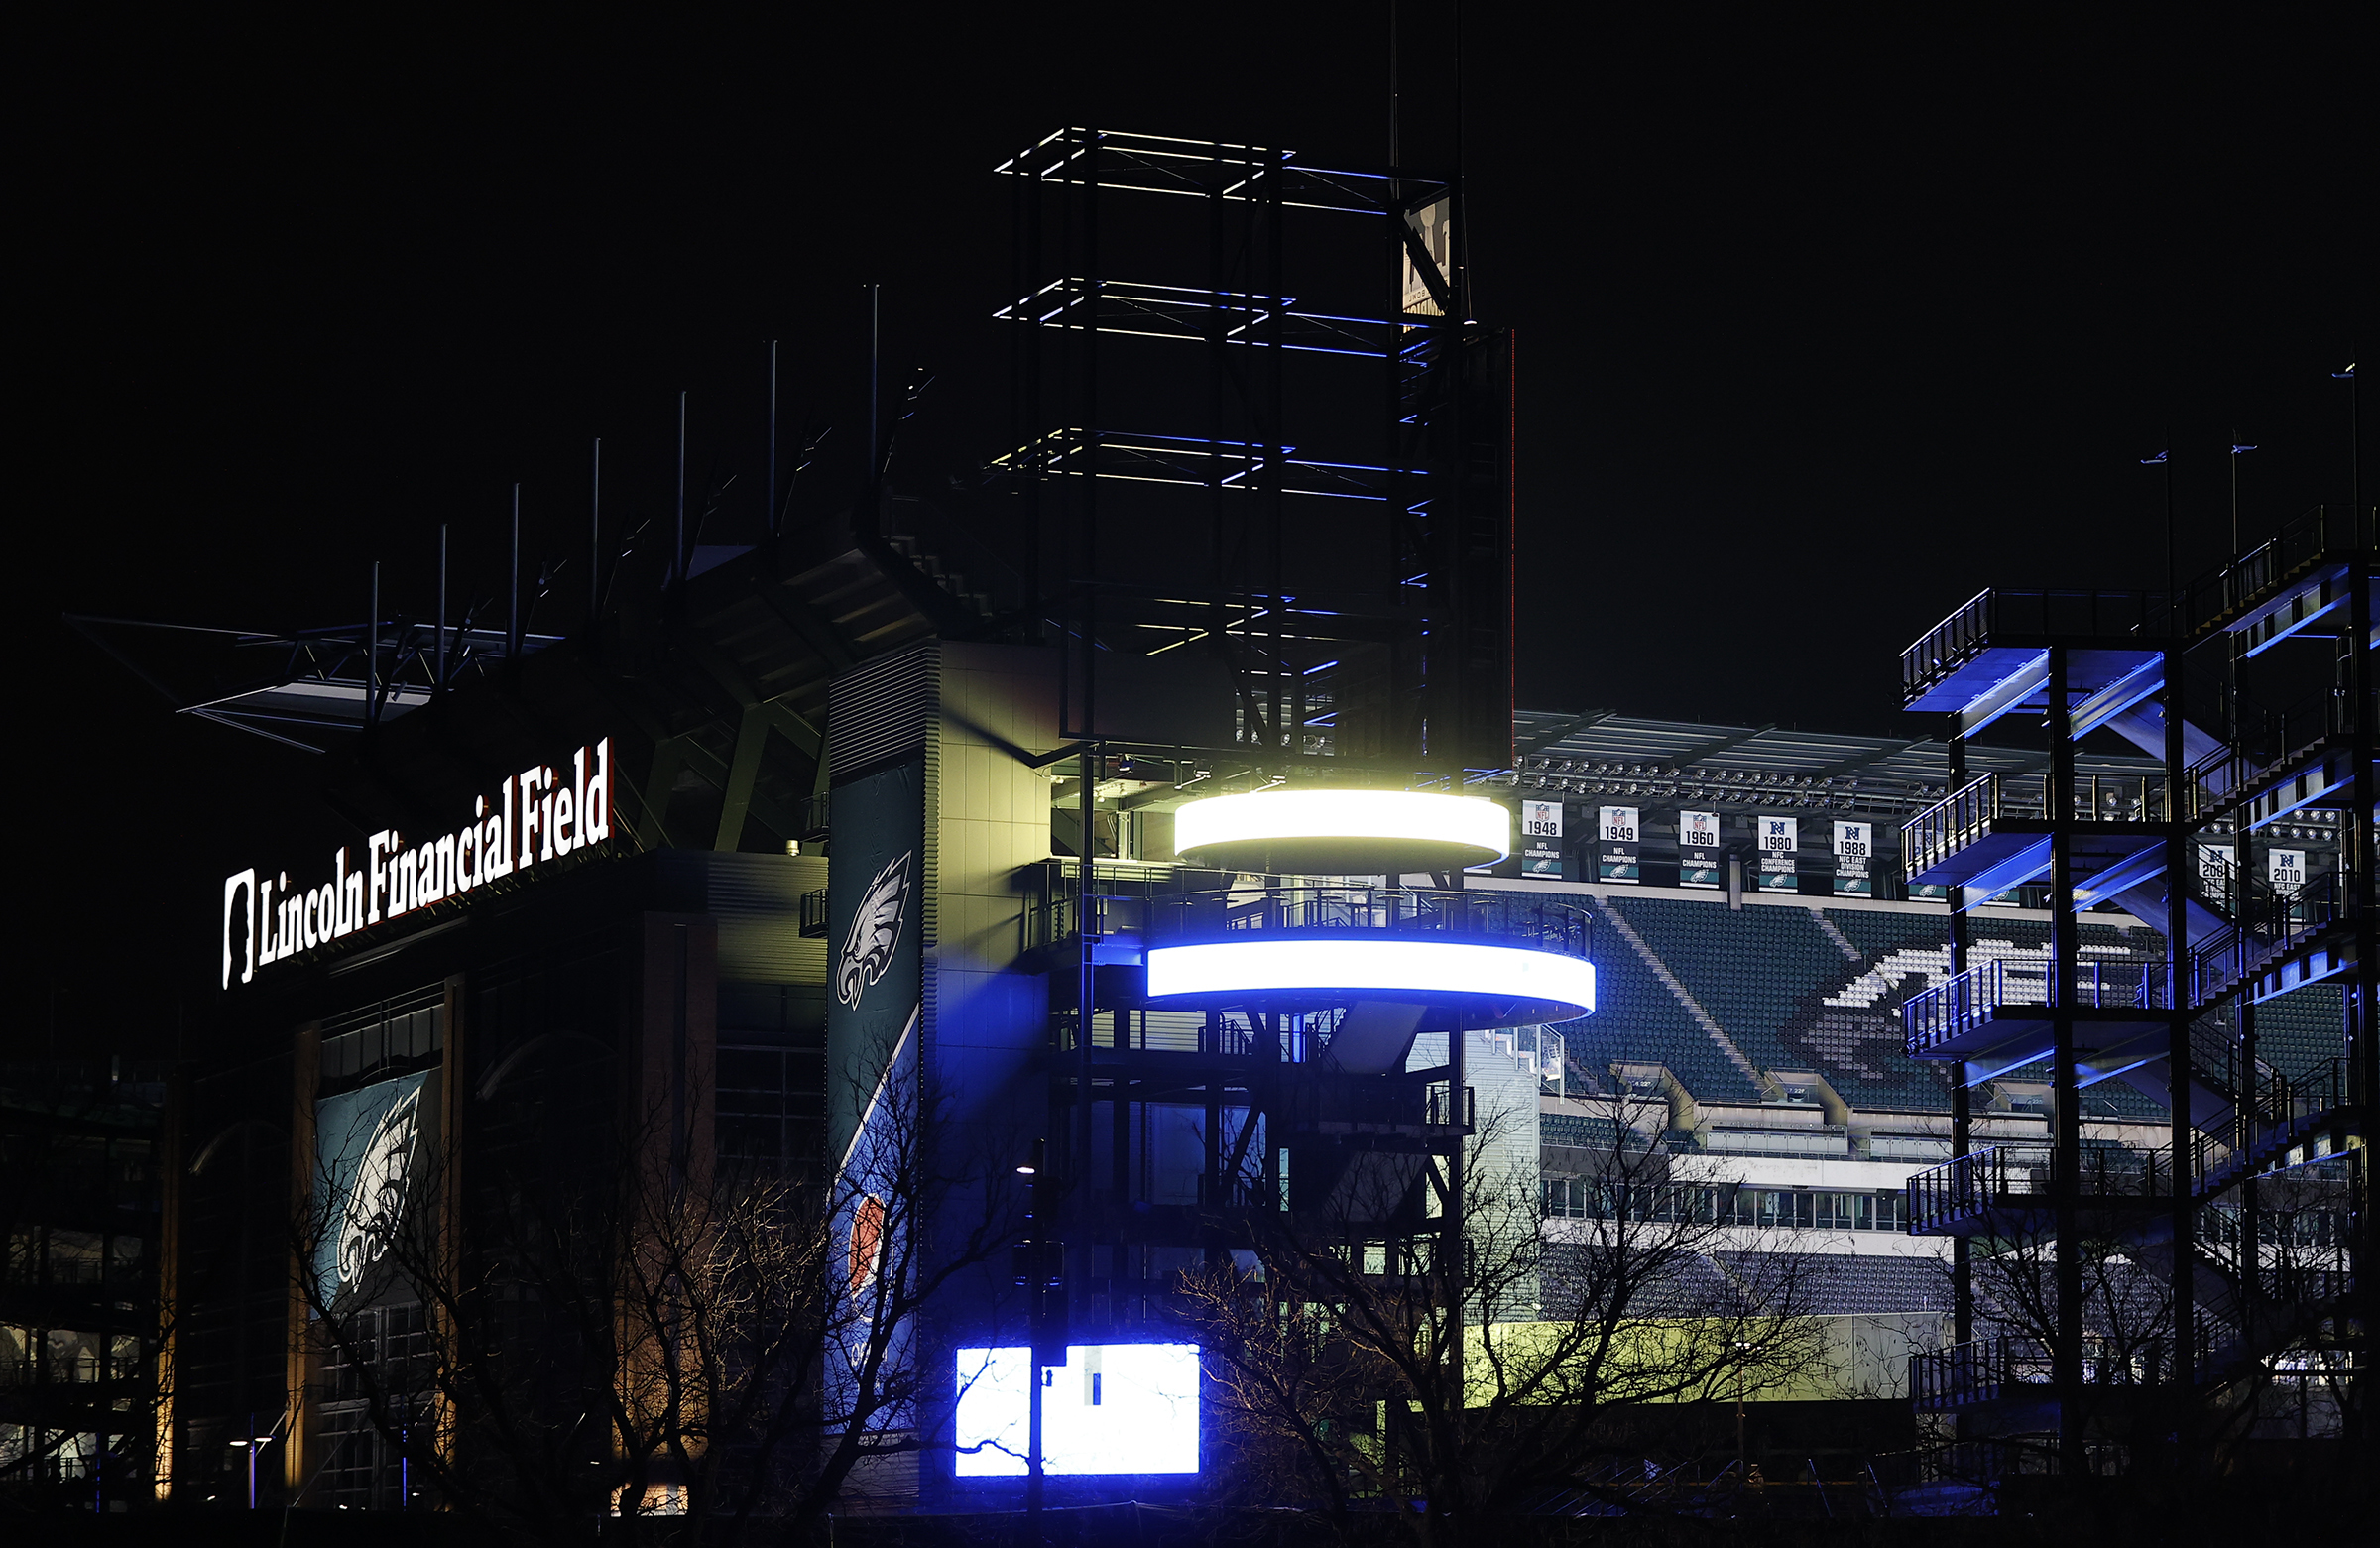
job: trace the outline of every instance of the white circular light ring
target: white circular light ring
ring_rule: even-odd
[[[1585,959],[1527,948],[1399,936],[1390,940],[1332,937],[1274,938],[1152,947],[1146,954],[1147,992],[1151,999],[1194,996],[1210,998],[1355,994],[1393,999],[1455,999],[1519,1002],[1538,1009],[1528,1020],[1567,1020],[1596,1010],[1596,969]]]
[[[1412,791],[1311,789],[1278,789],[1198,799],[1176,812],[1175,849],[1183,854],[1213,846],[1317,840],[1378,841],[1384,844],[1426,844],[1485,850],[1500,861],[1511,854],[1510,816],[1505,807],[1488,799]]]

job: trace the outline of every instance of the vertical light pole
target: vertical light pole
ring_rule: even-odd
[[[1024,1179],[1026,1236],[1018,1250],[1020,1261],[1017,1282],[1028,1289],[1028,1439],[1025,1507],[1025,1541],[1029,1548],[1039,1548],[1044,1476],[1044,1408],[1041,1362],[1043,1341],[1049,1320],[1047,1307],[1053,1276],[1048,1258],[1049,1245],[1042,1240],[1038,1223],[1037,1190],[1046,1165],[1046,1140],[1035,1139],[1028,1162],[1015,1168]]]
[[[248,1433],[245,1439],[232,1443],[245,1449],[247,1469],[247,1505],[252,1512],[258,1508],[258,1455],[264,1445],[269,1443],[274,1437],[271,1433],[260,1435],[254,1431],[254,1415],[252,1411],[248,1417]]]
[[[1737,1357],[1737,1383],[1738,1389],[1735,1413],[1738,1449],[1738,1488],[1749,1482],[1748,1456],[1746,1442],[1745,1373],[1744,1363],[1752,1346],[1746,1341],[1736,1341],[1733,1347]]]

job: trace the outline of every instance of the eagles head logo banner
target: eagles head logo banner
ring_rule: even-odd
[[[312,1229],[315,1234],[312,1269],[322,1305],[342,1308],[370,1304],[385,1286],[388,1253],[401,1231],[411,1229],[429,1202],[427,1177],[435,1151],[438,1072],[433,1070],[377,1082],[315,1103],[316,1170]]]
[[[854,913],[838,958],[835,979],[837,999],[848,1008],[858,1010],[867,989],[880,981],[892,963],[900,938],[909,895],[913,852],[903,852],[875,875]]]
[[[924,830],[924,766],[921,758],[910,758],[833,785],[834,831],[828,878],[826,1048],[828,1153],[842,1154],[862,1122],[862,1108],[921,1004],[929,917],[925,893],[929,880]]]

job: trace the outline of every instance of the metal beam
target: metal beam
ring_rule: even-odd
[[[737,851],[751,803],[772,717],[765,705],[746,705],[739,726],[723,794],[723,801],[713,849],[722,852]]]
[[[675,736],[661,739],[655,743],[654,759],[648,777],[639,793],[641,809],[635,830],[639,848],[648,851],[662,847],[666,840],[665,815],[669,796],[684,759],[687,737]]]
[[[814,654],[826,662],[830,673],[842,671],[855,663],[855,656],[830,620],[804,599],[792,593],[785,582],[754,585],[751,593],[769,607],[787,628]]]
[[[1683,770],[1706,759],[1745,744],[1776,728],[1776,723],[1771,722],[1747,731],[1740,731],[1706,743],[1668,760],[1670,767]]]
[[[2075,736],[2079,738],[2107,723],[2152,695],[2161,692],[2165,684],[2165,663],[2160,655],[2151,658],[2121,678],[2073,707],[2070,717],[2075,727]]]
[[[1516,749],[1516,757],[1534,756],[1577,731],[1590,728],[1614,717],[1616,711],[1603,710],[1569,717],[1554,730],[1538,735]]]
[[[1830,766],[1808,772],[1808,776],[1814,778],[1830,778],[1850,773],[1925,746],[1933,740],[1929,736],[1867,752]]]
[[[2044,651],[1958,713],[1962,735],[1971,737],[2000,717],[2019,708],[2048,683],[2050,652]]]

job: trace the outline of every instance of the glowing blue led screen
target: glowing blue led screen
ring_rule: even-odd
[[[1050,1475],[1197,1473],[1200,1467],[1199,1405],[1200,1350],[1188,1344],[1121,1344],[1067,1347],[1067,1364],[1042,1369],[1044,1471]],[[1028,1471],[1030,1351],[1024,1347],[957,1350],[956,1471],[959,1476],[1023,1476]]]

